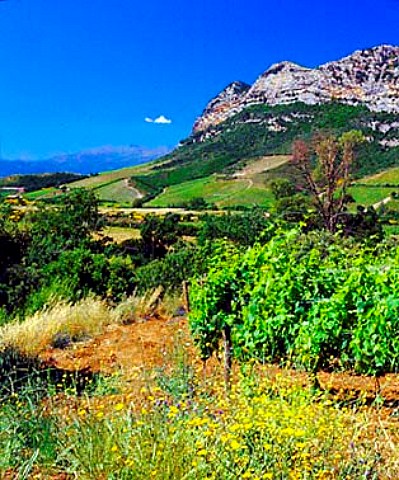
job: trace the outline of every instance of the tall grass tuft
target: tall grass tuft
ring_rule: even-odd
[[[57,335],[62,334],[67,335],[73,340],[100,333],[106,325],[117,322],[119,318],[115,311],[107,307],[105,303],[94,298],[87,298],[74,305],[64,302],[38,312],[31,317],[19,323],[15,322],[4,326],[0,328],[0,349],[12,348],[28,356],[36,356],[52,344]]]

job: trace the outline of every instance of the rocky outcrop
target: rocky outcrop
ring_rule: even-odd
[[[218,95],[209,102],[202,115],[196,121],[193,128],[194,131],[201,131],[206,129],[210,125],[220,123],[219,118],[227,118],[240,110],[240,105],[243,95],[250,89],[250,85],[240,81],[235,81],[229,85]]]
[[[349,56],[337,61],[325,64],[315,69],[306,68],[290,62],[284,62],[273,65],[260,76],[251,87],[243,82],[233,82],[209,103],[202,114],[195,123],[193,129],[194,133],[204,131],[226,120],[251,105],[260,104],[277,105],[298,102],[309,104],[316,104],[336,101],[353,105],[364,105],[373,111],[399,113],[399,47],[383,45],[374,48],[358,51]]]

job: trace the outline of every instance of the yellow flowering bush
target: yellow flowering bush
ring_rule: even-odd
[[[107,411],[98,415],[99,408],[87,408],[88,412],[84,417],[77,414],[75,420],[66,426],[63,440],[71,471],[82,479],[97,478],[128,479],[132,478],[187,479],[308,479],[379,478],[383,465],[374,445],[368,442],[363,433],[363,426],[367,419],[347,408],[340,408],[324,396],[314,394],[309,390],[294,384],[282,376],[274,380],[257,377],[248,378],[243,375],[227,394],[223,383],[215,380],[211,394],[198,383],[195,395],[183,395],[179,400],[152,390],[139,406],[132,402],[118,403]]]

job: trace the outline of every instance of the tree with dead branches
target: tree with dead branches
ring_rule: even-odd
[[[347,189],[350,183],[350,171],[354,162],[356,146],[366,140],[360,131],[352,130],[338,137],[331,135],[315,135],[312,141],[308,143],[303,140],[297,140],[293,143],[291,162],[303,178],[306,189],[312,198],[313,202],[325,228],[332,233],[336,232],[340,217],[343,213],[348,199]]]

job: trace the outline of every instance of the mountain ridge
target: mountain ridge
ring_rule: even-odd
[[[108,170],[113,170],[148,162],[169,153],[171,149],[168,147],[149,148],[131,145],[132,146],[105,146],[84,150],[76,153],[55,155],[47,159],[32,160],[22,159],[9,160],[5,159],[0,159],[0,177],[4,177],[16,174],[31,174],[54,173],[61,171],[82,174],[90,174]]]
[[[380,112],[399,113],[399,46],[383,44],[369,49],[357,50],[351,54],[338,60],[325,63],[316,68],[308,68],[289,61],[275,63],[265,70],[249,88],[245,82],[237,81],[231,83],[209,102],[194,124],[192,133],[204,132],[230,118],[250,106],[259,104],[278,105],[300,102],[311,105],[335,101],[351,105],[366,105],[371,111]]]

